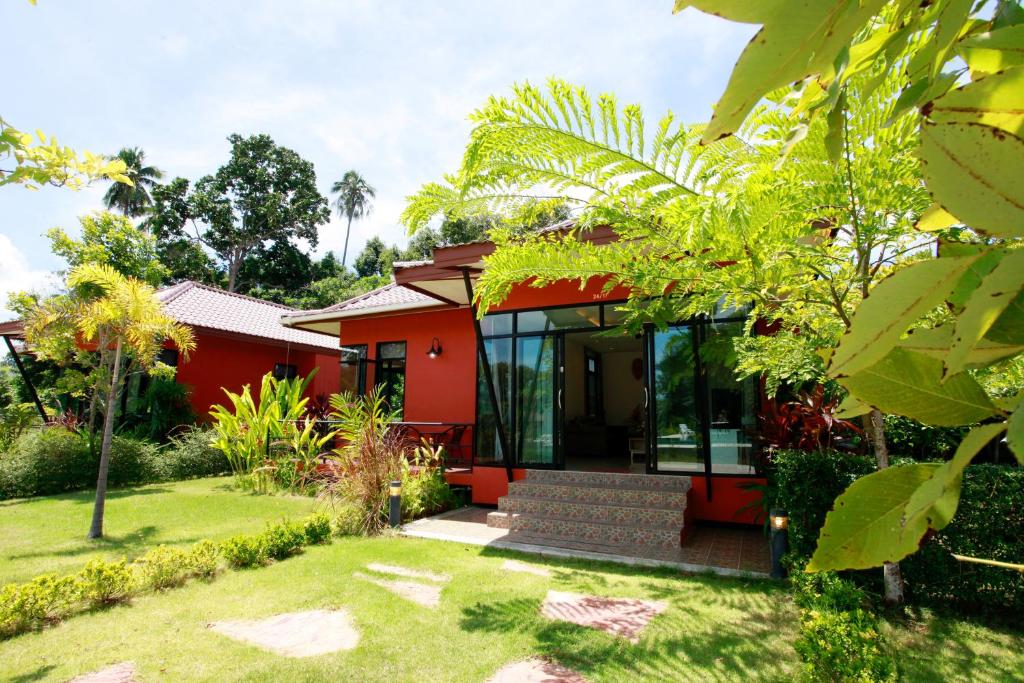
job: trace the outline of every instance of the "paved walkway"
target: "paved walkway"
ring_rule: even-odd
[[[689,572],[709,571],[723,575],[767,577],[770,571],[770,554],[768,541],[761,529],[707,526],[696,526],[682,547],[673,551],[653,553],[642,556],[621,555],[621,549],[593,544],[573,542],[560,543],[558,547],[516,541],[514,536],[510,538],[508,530],[488,527],[485,521],[490,508],[470,506],[406,524],[403,528],[404,535],[515,550],[550,556],[612,561],[642,566],[670,566]]]

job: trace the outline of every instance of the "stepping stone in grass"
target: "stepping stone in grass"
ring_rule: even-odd
[[[217,622],[207,625],[210,629],[221,634],[285,656],[294,657],[308,657],[353,649],[358,644],[359,636],[348,613],[344,610],[314,610],[304,612],[288,613],[258,620],[241,620]]]
[[[668,603],[664,601],[654,601],[626,598],[612,598],[555,591],[549,591],[542,606],[542,614],[549,619],[569,622],[582,626],[600,629],[611,634],[624,637],[635,643],[639,641],[640,634],[653,618],[667,609]]]
[[[429,608],[436,608],[440,603],[441,587],[412,581],[390,580],[381,579],[357,572],[353,576],[360,579],[365,580],[388,590],[403,598]]]
[[[74,678],[68,683],[136,683],[136,673],[134,664],[131,662],[122,662],[91,673],[82,675]]]
[[[505,560],[502,566],[503,569],[514,572],[526,573],[542,577],[552,577],[551,571],[546,568],[514,560]]]
[[[394,575],[409,578],[423,579],[440,583],[447,583],[451,578],[449,575],[420,570],[416,570],[394,565],[389,565],[374,563],[366,564],[366,568],[375,572]]]
[[[519,662],[509,664],[503,667],[485,683],[587,683],[585,679],[577,672],[555,663],[541,658],[533,658]]]

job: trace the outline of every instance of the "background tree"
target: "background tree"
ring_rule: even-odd
[[[372,200],[375,196],[375,190],[356,170],[348,170],[341,179],[332,185],[331,192],[338,195],[335,201],[335,206],[339,216],[347,218],[346,234],[341,263],[343,268],[347,262],[347,249],[349,241],[352,221],[368,215],[372,209]]]
[[[196,347],[190,329],[166,315],[151,286],[134,278],[126,277],[108,265],[84,264],[72,270],[67,277],[68,293],[37,302],[22,310],[26,341],[39,357],[61,363],[81,358],[84,353],[90,353],[97,359],[90,374],[93,395],[100,397],[105,408],[95,503],[88,538],[102,538],[111,445],[117,400],[127,375],[133,367],[161,376],[173,376],[173,369],[158,362],[158,355],[165,341],[171,341],[185,358]]]
[[[357,257],[354,264],[354,268],[359,277],[378,276],[391,276],[393,262],[399,258],[399,252],[396,246],[387,246],[380,238],[376,236],[368,240],[363,250]]]
[[[145,153],[140,147],[123,148],[111,159],[123,161],[125,168],[124,174],[130,179],[131,184],[114,182],[104,196],[104,203],[109,210],[119,210],[124,216],[137,217],[144,215],[153,202],[149,191],[163,175],[162,171],[154,166],[146,165]]]
[[[232,134],[228,139],[232,143],[231,159],[214,174],[201,178],[190,191],[188,180],[177,178],[165,187],[154,191],[154,204],[151,217],[146,224],[162,241],[189,238],[209,249],[222,264],[226,275],[228,292],[236,290],[239,271],[248,257],[277,243],[301,239],[316,247],[318,237],[318,226],[327,222],[329,215],[327,200],[317,190],[313,165],[288,148],[277,146],[268,135],[254,135],[247,138]]]
[[[107,212],[96,212],[90,215],[80,217],[81,235],[77,238],[72,237],[60,228],[54,228],[47,232],[53,254],[63,258],[71,270],[86,264],[107,264],[123,275],[141,280],[151,285],[159,285],[169,272],[161,262],[155,238],[135,227],[127,217]]]

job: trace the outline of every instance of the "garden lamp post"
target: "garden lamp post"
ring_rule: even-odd
[[[785,510],[778,508],[772,508],[769,513],[771,528],[770,544],[771,550],[771,577],[778,579],[786,578],[786,571],[782,564],[781,559],[788,549],[788,514]]]

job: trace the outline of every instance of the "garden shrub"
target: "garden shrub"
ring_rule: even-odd
[[[208,578],[215,576],[219,568],[220,551],[217,545],[209,540],[202,540],[195,544],[188,552],[187,562],[188,572],[191,577]]]
[[[23,584],[9,584],[0,589],[0,635],[6,637],[29,630],[37,629],[49,623],[56,622],[71,612],[80,599],[79,585],[74,576],[59,576],[55,574],[45,574]]]
[[[895,660],[887,650],[879,629],[879,620],[871,613],[862,609],[843,611],[809,609],[802,614],[800,622],[801,632],[793,646],[804,661],[804,674],[808,681],[835,681],[882,682],[895,681],[899,678]]]
[[[87,437],[61,427],[51,427],[25,434],[14,445],[8,453],[0,457],[0,498],[6,498],[56,494],[95,486],[98,472],[98,456],[92,456]],[[153,444],[116,435],[112,442],[108,482],[111,487],[152,482],[158,478],[159,448]]]
[[[998,465],[981,464],[968,466],[963,475],[960,502],[955,516],[948,526],[939,532],[916,553],[901,562],[909,600],[916,602],[942,606],[955,605],[959,610],[993,614],[1021,614],[1024,610],[1024,574],[1009,569],[957,561],[952,554],[1019,563],[1024,556],[1024,469]]]
[[[333,523],[335,532],[340,536],[360,535],[365,532],[364,525],[365,515],[361,507],[353,502],[347,502],[343,500],[333,506],[332,511],[334,516]]]
[[[969,427],[941,427],[926,425],[907,417],[896,415],[885,415],[885,437],[890,453],[908,457],[918,460],[944,460],[952,455],[965,435],[969,431]]]
[[[220,548],[221,553],[230,566],[237,568],[248,568],[262,565],[267,562],[268,556],[266,541],[263,535],[237,535],[222,542]]]
[[[134,588],[134,575],[126,560],[111,562],[97,559],[88,562],[76,576],[81,596],[90,606],[100,607],[122,601],[129,598]]]
[[[285,521],[267,528],[263,535],[263,543],[268,557],[277,560],[284,560],[300,551],[305,540],[305,530],[303,524]]]
[[[858,478],[875,470],[876,462],[869,456],[828,451],[812,452],[783,450],[773,453],[772,464],[767,473],[768,486],[765,498],[768,506],[785,508],[789,515],[789,532],[790,554],[798,564],[810,557],[815,549],[819,532],[836,497]]]
[[[138,582],[143,587],[153,590],[160,590],[182,585],[189,576],[190,570],[188,561],[190,556],[186,551],[176,548],[160,545],[146,553],[135,561]]]
[[[161,480],[175,481],[194,478],[214,476],[230,473],[231,469],[224,452],[210,444],[213,437],[212,429],[194,426],[187,428],[170,439],[169,443],[162,448],[157,465],[158,475]]]
[[[401,465],[401,480],[402,484],[401,497],[402,519],[408,521],[424,516],[438,513],[456,506],[457,500],[445,479],[442,467],[443,449],[439,447],[433,447],[425,442],[413,451],[411,459],[403,458]]]
[[[329,515],[322,513],[316,513],[306,518],[302,523],[305,545],[319,545],[329,542],[332,532],[331,521]]]
[[[822,572],[810,573],[798,571],[790,575],[794,601],[802,609],[812,609],[838,611],[852,611],[867,606],[868,600],[864,591],[853,582],[842,578],[834,572]]]

